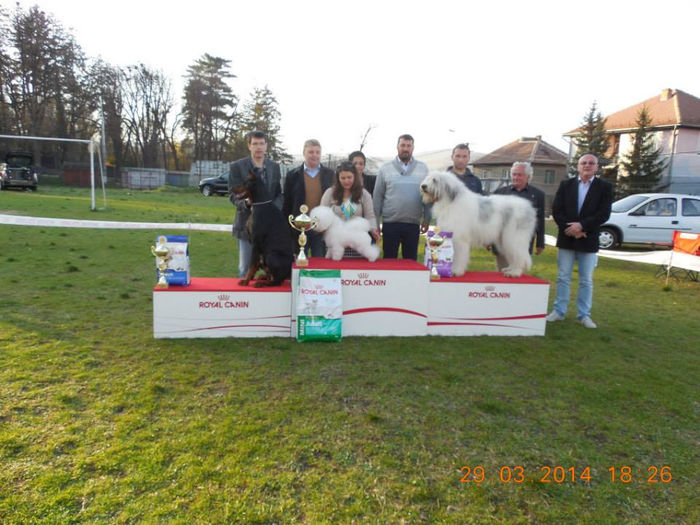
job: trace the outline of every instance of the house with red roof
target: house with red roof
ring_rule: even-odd
[[[694,96],[677,89],[663,89],[660,94],[607,116],[605,125],[605,129],[609,136],[609,148],[607,154],[612,160],[610,168],[614,169],[623,156],[631,149],[635,132],[637,128],[636,122],[641,109],[645,106],[652,120],[651,130],[666,162],[666,170],[659,184],[659,190],[674,193],[700,194],[700,99]],[[580,127],[563,134],[570,139],[579,133]],[[570,156],[577,155],[572,144]]]
[[[499,148],[473,162],[474,174],[481,179],[484,189],[487,194],[510,182],[510,168],[514,162],[530,162],[533,168],[532,185],[543,191],[545,195],[545,207],[547,211],[551,210],[551,203],[561,180],[568,178],[567,172],[568,154],[544,141],[539,134],[534,137],[523,137]]]

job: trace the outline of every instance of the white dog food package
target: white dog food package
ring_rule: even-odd
[[[340,275],[340,270],[308,270],[300,269],[299,274],[298,294],[296,299],[297,315],[297,341],[340,341],[342,334],[342,287]]]
[[[452,264],[454,252],[453,239],[453,232],[442,231],[438,234],[445,240],[437,249],[437,261],[436,266],[438,274],[442,277],[452,277]],[[424,265],[431,271],[433,264],[432,256],[432,252],[428,242],[426,242],[425,249]],[[427,232],[428,239],[436,234],[432,231]]]
[[[164,240],[170,256],[167,263],[167,268],[165,272],[165,277],[168,285],[187,286],[190,284],[190,268],[188,244],[188,237],[183,235],[158,235],[155,242],[159,244]],[[158,260],[156,257],[156,278],[158,278]]]

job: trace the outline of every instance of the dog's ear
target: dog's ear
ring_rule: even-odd
[[[255,179],[255,173],[252,169],[249,173],[248,178],[250,181],[254,181]]]
[[[450,201],[454,200],[458,197],[459,193],[458,186],[451,184],[450,180],[446,178],[439,179],[440,184],[438,185],[439,191],[442,194]]]
[[[445,188],[446,190],[445,194],[446,193],[449,200],[453,201],[457,198],[458,194],[458,193],[454,187],[449,185]]]

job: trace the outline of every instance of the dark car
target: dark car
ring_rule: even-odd
[[[225,173],[217,177],[213,177],[202,179],[199,183],[199,191],[205,196],[210,196],[214,194],[225,195],[229,194],[228,187],[228,180],[229,174]]]
[[[5,162],[0,165],[0,190],[4,190],[10,188],[19,188],[36,191],[38,187],[38,178],[36,172],[33,167],[33,157],[31,154],[22,152],[11,152],[6,155]]]

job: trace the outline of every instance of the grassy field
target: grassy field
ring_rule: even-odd
[[[0,298],[0,523],[597,523],[700,523],[698,499],[698,349],[700,288],[697,282],[675,281],[667,288],[651,266],[601,258],[597,271],[593,317],[600,329],[590,331],[569,320],[548,326],[545,338],[348,338],[337,344],[301,344],[285,339],[153,340],[152,335],[152,288],[156,279],[150,247],[157,232],[0,226]],[[107,220],[231,223],[233,208],[225,198],[203,198],[194,191],[110,192],[107,211],[90,212],[87,190],[48,188],[36,193],[0,192],[0,213]],[[190,232],[193,276],[234,276],[237,260],[235,244],[227,233]],[[533,274],[554,282],[556,250],[550,247],[535,262]],[[493,269],[492,255],[477,250],[471,269]]]

